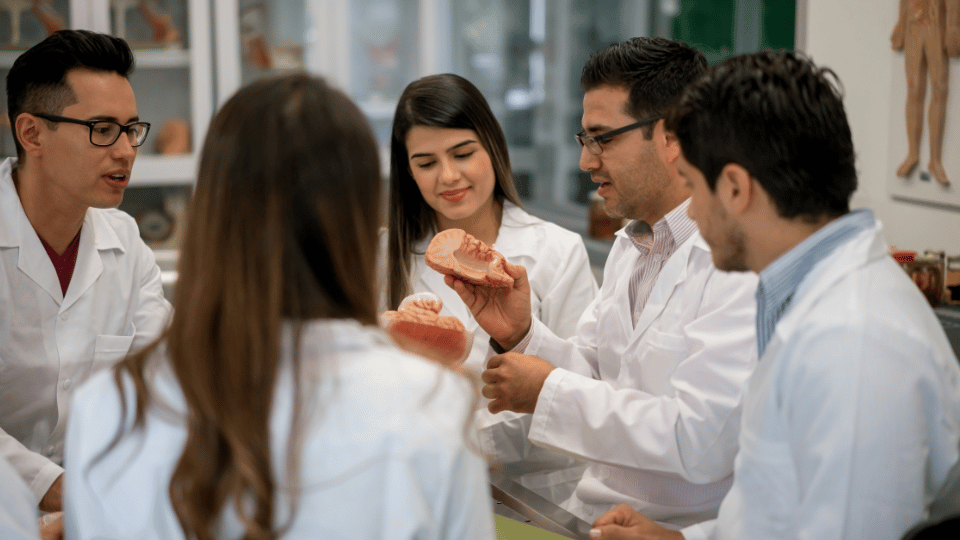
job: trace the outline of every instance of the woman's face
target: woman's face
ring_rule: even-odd
[[[494,204],[493,194],[496,181],[495,174],[490,157],[474,130],[415,126],[407,133],[406,142],[410,171],[423,197],[429,206],[437,212],[441,228],[456,227],[459,222],[474,221],[477,217],[491,212]]]

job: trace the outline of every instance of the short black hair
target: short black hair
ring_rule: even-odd
[[[114,72],[128,79],[134,68],[134,56],[128,44],[121,38],[85,30],[60,30],[52,34],[20,55],[15,61],[6,78],[8,113],[18,156],[22,157],[23,149],[16,135],[16,119],[22,112],[58,114],[67,106],[76,102],[76,96],[65,80],[69,71],[80,68],[105,72]]]
[[[730,163],[740,164],[755,178],[772,199],[780,216],[813,221],[824,216],[835,217],[848,213],[850,199],[857,186],[854,145],[843,103],[839,79],[831,69],[818,67],[804,54],[790,51],[762,51],[728,58],[714,67],[701,79],[688,87],[677,106],[667,114],[666,128],[677,135],[685,159],[701,171],[712,191],[724,166]]]
[[[663,113],[678,100],[686,86],[707,71],[709,65],[703,53],[683,41],[659,37],[637,37],[613,44],[605,49],[593,53],[584,66],[581,76],[581,89],[585,92],[604,86],[624,87],[630,89],[626,113],[638,120]],[[653,126],[643,129],[647,138],[652,136]]]

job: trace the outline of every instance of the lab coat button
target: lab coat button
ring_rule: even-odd
[[[592,516],[594,511],[592,507],[590,506],[584,506],[583,510],[585,515],[589,517],[591,517]]]
[[[65,320],[69,319],[69,315],[67,312],[63,312],[60,316],[61,320],[67,321]]]
[[[601,470],[600,475],[601,479],[606,480],[610,478],[611,474],[610,469],[604,466]]]
[[[55,450],[55,448],[52,444],[45,449],[45,454],[49,457],[53,455]]]
[[[71,379],[66,379],[62,382],[62,386],[63,390],[68,390],[72,387],[72,383]]]

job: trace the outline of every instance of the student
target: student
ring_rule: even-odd
[[[680,171],[693,193],[690,214],[713,249],[714,263],[723,270],[759,272],[757,339],[761,357],[746,394],[733,486],[720,507],[718,519],[675,532],[663,529],[624,504],[596,521],[593,539],[703,538],[895,539],[933,511],[941,517],[960,509],[957,468],[960,450],[960,368],[940,325],[924,297],[888,253],[881,227],[869,210],[849,211],[849,200],[857,185],[853,142],[834,74],[794,52],[761,52],[726,59],[686,91],[678,107],[667,117],[667,128],[681,144]]]
[[[705,56],[694,48],[677,40],[641,37],[614,44],[593,54],[583,69],[581,84],[584,90],[580,165],[599,186],[607,214],[633,220],[618,233],[607,260],[600,294],[587,308],[572,339],[562,339],[545,326],[528,307],[525,274],[518,266],[515,288],[507,292],[470,286],[448,278],[484,328],[507,353],[492,357],[482,375],[491,412],[503,410],[533,414],[528,437],[534,444],[591,461],[573,495],[562,506],[589,522],[619,503],[634,504],[659,520],[680,526],[715,517],[720,501],[731,485],[742,392],[756,362],[753,297],[756,287],[755,277],[716,271],[709,248],[686,213],[690,192],[677,173],[678,146],[665,136],[661,115],[678,99],[684,87],[708,68]]]
[[[77,394],[68,433],[66,530],[68,538],[492,538],[492,516],[485,462],[469,448],[464,435],[474,403],[471,382],[457,372],[398,350],[376,326],[376,253],[381,190],[376,143],[364,116],[349,99],[320,80],[301,73],[255,82],[232,97],[213,119],[204,146],[180,255],[175,312],[169,329],[154,345],[95,378]]]
[[[452,73],[425,77],[409,84],[401,95],[394,120],[391,143],[390,208],[387,238],[387,288],[389,308],[394,310],[406,295],[416,292],[432,292],[443,300],[442,316],[455,316],[475,335],[474,346],[464,366],[478,372],[483,370],[489,338],[454,292],[444,285],[443,276],[425,265],[424,252],[436,233],[451,228],[460,228],[498,251],[511,263],[524,265],[528,271],[532,309],[550,329],[562,336],[573,335],[580,314],[598,292],[581,236],[528,214],[522,208],[514,185],[505,137],[485,98],[472,83]],[[533,446],[526,438],[530,417],[509,412],[493,416],[484,409],[479,414],[483,449],[504,467],[507,474],[557,503],[567,497],[583,470],[583,463]]]
[[[145,142],[150,125],[139,118],[135,97],[128,79],[134,68],[134,55],[123,39],[81,30],[58,31],[19,56],[6,77],[8,111],[18,155],[0,163],[0,357],[3,365],[0,380],[0,453],[28,484],[43,511],[61,509],[63,443],[73,389],[89,377],[156,339],[169,318],[170,306],[163,296],[160,274],[152,251],[145,245],[131,216],[114,209],[122,201],[139,147]]]

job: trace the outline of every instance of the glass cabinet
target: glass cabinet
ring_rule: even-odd
[[[135,53],[136,70],[129,80],[135,92],[140,119],[152,123],[149,138],[139,151],[121,208],[136,218],[144,238],[154,248],[176,247],[178,227],[196,173],[198,153],[213,109],[213,87],[209,5],[206,1],[164,0],[0,0],[0,75],[5,75],[19,54],[59,28],[79,28],[108,33],[125,38]],[[15,151],[7,117],[4,97],[2,149],[5,156],[14,156]]]

